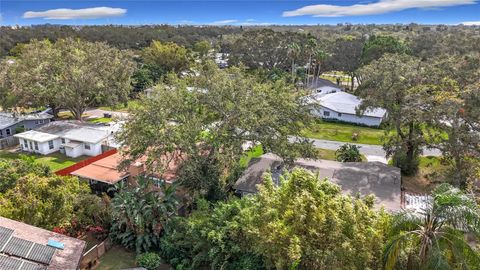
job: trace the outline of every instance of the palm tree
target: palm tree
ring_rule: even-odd
[[[317,41],[315,38],[311,37],[308,40],[306,45],[308,53],[309,53],[308,62],[307,72],[306,81],[306,86],[308,87],[309,82],[309,78],[312,64],[312,57],[317,47]]]
[[[474,250],[465,239],[465,235],[470,233],[472,237],[477,237],[480,230],[480,210],[473,197],[465,194],[460,190],[447,184],[442,184],[433,191],[431,203],[419,213],[408,211],[403,212],[394,216],[389,240],[384,250],[384,269],[389,270],[394,269],[401,259],[406,269],[476,269],[480,264],[480,254]]]
[[[348,143],[343,145],[335,152],[336,160],[342,162],[360,162],[361,160],[361,155],[359,150],[360,146],[349,144]]]
[[[295,61],[299,54],[301,49],[299,45],[297,43],[293,42],[289,45],[288,46],[288,52],[289,56],[292,60],[292,65],[291,69],[292,75],[292,81],[295,82],[295,70],[296,72],[295,65]]]
[[[315,83],[317,83],[320,75],[321,69],[321,65],[324,60],[327,59],[328,55],[323,49],[319,48],[317,48],[314,54],[314,56],[316,63],[316,69],[317,69],[315,77]]]

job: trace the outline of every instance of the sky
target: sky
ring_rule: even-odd
[[[279,24],[283,25],[310,24],[335,24],[342,23],[365,24],[409,23],[430,24],[457,24],[480,25],[480,0],[323,0],[312,1],[308,0],[262,0],[258,1],[248,0],[146,0],[101,1],[79,0],[70,1],[65,0],[0,0],[0,25],[70,24],[77,25],[117,24],[130,25],[157,24],[224,25],[260,25]]]

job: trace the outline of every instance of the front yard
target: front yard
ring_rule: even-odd
[[[378,145],[382,145],[381,139],[384,134],[384,130],[375,128],[366,127],[351,125],[343,123],[336,123],[330,122],[318,121],[312,128],[308,129],[304,129],[301,135],[308,138],[319,139],[364,144]],[[358,134],[357,139],[354,139],[354,134]]]
[[[50,167],[52,171],[57,171],[70,166],[78,162],[87,158],[83,156],[76,158],[71,158],[64,155],[58,152],[47,155],[46,156],[21,152],[0,151],[0,158],[9,159],[20,159],[22,154],[28,157],[33,157],[36,162],[40,163],[45,164]]]

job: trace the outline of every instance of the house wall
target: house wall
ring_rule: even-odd
[[[345,122],[360,124],[374,127],[378,127],[381,123],[383,119],[379,117],[363,116],[357,116],[357,115],[341,113],[341,115],[337,112],[329,109],[322,106],[319,107],[321,108],[312,110],[312,112],[315,116],[320,117],[324,119],[333,119]],[[324,114],[325,110],[331,114],[329,116],[325,116]]]
[[[0,129],[0,138],[4,138],[9,137],[15,134],[16,124],[13,125],[2,129]],[[7,129],[11,130],[10,131],[10,134],[7,135]]]
[[[83,155],[83,144],[80,144],[80,145],[74,148],[69,147],[65,147],[65,155],[69,157],[75,158]]]
[[[61,144],[59,139],[57,139],[53,140],[53,145],[54,145],[53,149],[49,149],[49,142],[38,142],[38,150],[35,149],[35,142],[30,140],[20,139],[19,142],[23,151],[45,155],[47,155],[55,152],[58,151]],[[25,146],[25,142],[27,142],[27,146]]]
[[[0,129],[0,138],[3,138],[11,136],[18,133],[16,131],[17,127],[21,127],[24,128],[24,132],[25,131],[38,128],[46,124],[50,123],[50,119],[47,119],[43,120],[25,120],[13,125],[6,128]],[[10,133],[8,136],[7,133],[7,129],[10,129]],[[39,121],[43,121],[44,122],[39,122]]]
[[[85,149],[85,143],[80,144],[78,147],[73,148],[65,147],[65,153],[67,156],[75,158],[83,155],[90,156],[96,156],[102,153],[102,149],[101,142],[100,143],[94,144],[87,144],[90,145],[90,149]],[[68,142],[68,140],[65,141]]]

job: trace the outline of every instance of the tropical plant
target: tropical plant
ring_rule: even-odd
[[[348,144],[343,145],[335,152],[336,160],[342,162],[361,162],[360,146],[355,145],[346,143]]]
[[[111,207],[112,223],[111,234],[112,238],[127,248],[134,250],[138,253],[154,250],[158,247],[161,234],[166,223],[177,211],[178,202],[175,194],[176,188],[176,184],[168,185],[163,181],[159,181],[160,189],[155,188],[154,182],[151,178],[143,177],[139,177],[136,185],[125,187],[118,186],[119,191],[111,201]]]
[[[148,253],[144,253],[137,255],[136,260],[137,265],[141,267],[145,268],[148,270],[154,270],[158,269],[162,262],[161,258],[157,253],[153,252],[146,252]]]
[[[398,214],[394,217],[389,235],[389,241],[385,247],[383,256],[385,269],[389,270],[403,264],[402,268],[413,269],[477,269],[480,264],[480,255],[465,239],[467,233],[471,233],[471,237],[477,237],[480,230],[480,210],[473,197],[464,193],[460,190],[447,184],[442,184],[435,189],[432,194],[432,200],[427,207],[419,212],[406,211]]]

